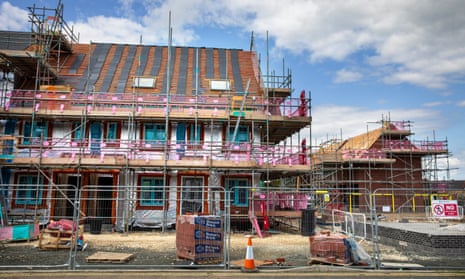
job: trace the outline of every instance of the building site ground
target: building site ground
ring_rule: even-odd
[[[76,251],[76,269],[142,269],[193,268],[240,269],[246,254],[248,232],[231,233],[225,252],[230,264],[226,266],[220,262],[207,263],[200,265],[193,264],[192,261],[181,259],[176,256],[176,231],[147,230],[126,233],[110,232],[104,232],[97,234],[85,232],[83,238],[86,245],[84,250]],[[261,238],[256,235],[252,237],[254,259],[259,269],[283,269],[309,267],[311,257],[309,237],[300,234],[270,231],[269,236]],[[0,266],[5,269],[70,269],[69,260],[73,253],[68,249],[53,249],[43,250],[39,249],[37,240],[3,243],[0,247]],[[401,246],[396,247],[378,244],[381,268],[396,269],[462,269],[465,262],[465,256],[457,257],[418,255],[408,251]],[[125,260],[112,260],[89,262],[87,258],[101,252],[130,254],[131,256]],[[372,241],[359,239],[358,243],[369,255],[373,255],[374,246]],[[318,226],[315,230],[317,234],[329,228],[324,226]],[[369,268],[348,265],[340,266],[340,268]]]

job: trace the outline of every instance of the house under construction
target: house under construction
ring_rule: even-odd
[[[380,188],[399,189],[408,188],[413,198],[397,199],[391,203],[393,210],[417,199],[423,193],[434,194],[445,181],[438,182],[436,158],[448,156],[447,141],[425,141],[417,144],[407,139],[412,133],[408,122],[382,121],[380,128],[348,140],[333,141],[311,149],[311,128],[310,95],[304,90],[294,97],[291,70],[281,74],[261,72],[259,55],[253,50],[187,47],[146,45],[139,44],[81,43],[63,18],[63,5],[59,4],[57,9],[30,8],[31,32],[0,31],[0,59],[3,78],[0,102],[1,164],[1,180],[4,203],[10,218],[39,218],[43,224],[53,219],[97,217],[121,231],[128,227],[157,227],[175,224],[177,216],[184,214],[214,214],[225,212],[238,217],[251,215],[277,214],[278,210],[298,212],[307,207],[310,197],[320,206],[363,208],[368,204],[361,196]],[[266,203],[266,207],[257,208],[256,198]],[[279,193],[283,194],[279,201],[274,200]]]
[[[321,144],[312,155],[312,170],[310,175],[305,178],[311,182],[313,187],[326,190],[326,208],[354,212],[370,212],[370,208],[374,207],[378,210],[388,212],[424,212],[431,205],[431,200],[449,198],[449,190],[448,145],[446,140],[413,140],[412,122],[408,121],[392,121],[388,119],[384,119],[375,124],[379,127],[367,132],[348,139],[333,139]]]
[[[218,189],[223,188],[231,192],[231,206],[235,213],[247,216],[250,190],[282,174],[297,175],[308,173],[309,169],[305,147],[301,142],[286,146],[285,150],[277,146],[280,142],[310,124],[309,97],[304,90],[296,99],[291,98],[291,71],[279,75],[262,75],[257,54],[250,50],[183,47],[115,44],[101,43],[81,44],[62,18],[62,5],[57,9],[30,8],[31,32],[3,32],[0,53],[4,75],[13,79],[13,88],[2,89],[2,178],[10,216],[23,215],[43,216],[45,223],[50,219],[73,218],[79,200],[79,217],[98,217],[120,228],[131,226],[151,227],[174,224],[177,215],[191,213],[205,214],[224,210],[224,194],[215,196]]]

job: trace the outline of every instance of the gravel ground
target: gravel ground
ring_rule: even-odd
[[[84,241],[87,245],[86,250],[77,252],[77,263],[92,265],[86,262],[87,257],[98,252],[114,252],[135,254],[133,258],[127,264],[136,265],[174,265],[187,262],[176,257],[176,232],[132,232],[128,234],[118,233],[84,234]],[[253,246],[254,258],[258,260],[273,260],[284,257],[289,264],[298,265],[306,265],[310,254],[308,237],[290,234],[276,234],[265,238],[253,238]],[[52,250],[41,250],[37,248],[39,241],[30,241],[28,242],[12,242],[3,244],[0,249],[0,265],[58,265],[67,263],[70,253],[68,249]],[[247,239],[244,234],[235,233],[230,238],[230,257],[232,261],[244,259],[247,247]]]
[[[97,265],[93,263],[88,263],[86,259],[97,252],[108,252],[129,253],[135,256],[127,262],[117,264],[122,268],[136,266],[140,267],[173,266],[190,264],[190,261],[178,259],[176,255],[176,234],[173,230],[168,232],[152,231],[143,232],[119,233],[84,234],[84,241],[87,245],[86,250],[76,252],[76,261],[81,266],[88,266]],[[294,266],[308,266],[308,261],[310,257],[310,247],[309,238],[298,234],[278,233],[265,238],[253,237],[253,247],[254,259],[258,261],[276,261],[279,257],[285,260],[285,265]],[[25,265],[40,268],[60,266],[68,264],[71,253],[69,249],[51,250],[38,250],[38,240],[32,241],[0,243],[0,267],[11,266],[19,267]],[[442,259],[438,258],[419,257],[411,254],[406,254],[391,247],[381,245],[381,262],[414,263],[427,266],[440,266],[463,267],[465,262],[465,258]],[[245,258],[247,246],[247,237],[242,233],[232,233],[230,240],[230,259],[233,264]],[[363,241],[360,245],[370,256],[372,252],[372,242]],[[116,266],[110,263],[103,263],[105,265]]]

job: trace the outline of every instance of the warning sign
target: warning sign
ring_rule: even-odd
[[[455,200],[433,200],[432,203],[432,208],[433,216],[436,217],[458,217],[458,208],[457,201]]]

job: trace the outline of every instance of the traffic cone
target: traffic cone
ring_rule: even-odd
[[[252,238],[249,236],[248,238],[246,256],[243,267],[241,270],[244,272],[257,272],[258,270],[255,265],[254,257],[253,255]]]

